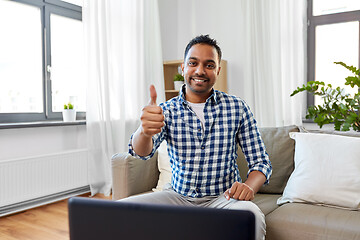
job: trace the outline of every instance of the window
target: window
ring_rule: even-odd
[[[85,119],[86,91],[84,73],[83,32],[82,27],[81,0],[64,1],[56,0],[0,0],[0,52],[0,123],[30,122],[35,121],[62,120],[61,112],[64,104],[70,101],[73,102],[78,112],[78,119]]]
[[[341,61],[348,65],[352,65],[358,67],[360,66],[360,4],[360,0],[308,0],[308,81],[322,81],[327,84],[331,84],[335,87],[339,86],[344,89],[350,94],[358,91],[358,89],[354,89],[349,86],[345,86],[345,77],[349,76],[348,70],[333,63]],[[321,98],[308,95],[308,106],[321,104]]]

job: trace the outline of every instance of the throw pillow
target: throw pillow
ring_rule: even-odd
[[[158,182],[156,188],[153,189],[153,191],[162,191],[164,186],[168,183],[172,182],[171,181],[171,175],[172,175],[171,171],[170,160],[167,149],[167,142],[163,141],[160,145],[157,151],[158,151],[158,169],[160,173]]]
[[[282,195],[277,202],[279,205],[289,202],[302,202],[354,209],[358,210],[360,206],[360,138],[335,135],[326,134],[304,133],[290,133],[291,138],[295,139],[295,168],[289,179]]]

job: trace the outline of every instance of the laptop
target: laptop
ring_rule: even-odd
[[[71,240],[111,239],[128,240],[146,239],[163,240],[195,240],[204,239],[209,240],[214,239],[251,240],[255,240],[255,217],[252,212],[243,210],[216,209],[212,208],[144,204],[114,201],[108,200],[73,197],[68,200],[70,236]]]

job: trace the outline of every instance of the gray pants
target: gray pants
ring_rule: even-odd
[[[168,204],[174,205],[207,207],[214,208],[229,209],[248,210],[254,213],[256,221],[255,227],[256,229],[256,239],[264,239],[266,231],[265,219],[264,215],[257,205],[252,202],[248,201],[241,201],[233,199],[227,200],[223,195],[217,196],[211,196],[200,198],[195,198],[183,196],[177,193],[173,190],[169,184],[165,186],[164,190],[159,192],[154,192],[141,195],[134,196],[119,200],[119,201],[123,201],[141,203]]]

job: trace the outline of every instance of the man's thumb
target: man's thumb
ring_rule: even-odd
[[[154,85],[150,85],[150,99],[151,97],[150,101],[150,105],[156,105],[156,101],[157,97],[156,89],[155,89]]]

